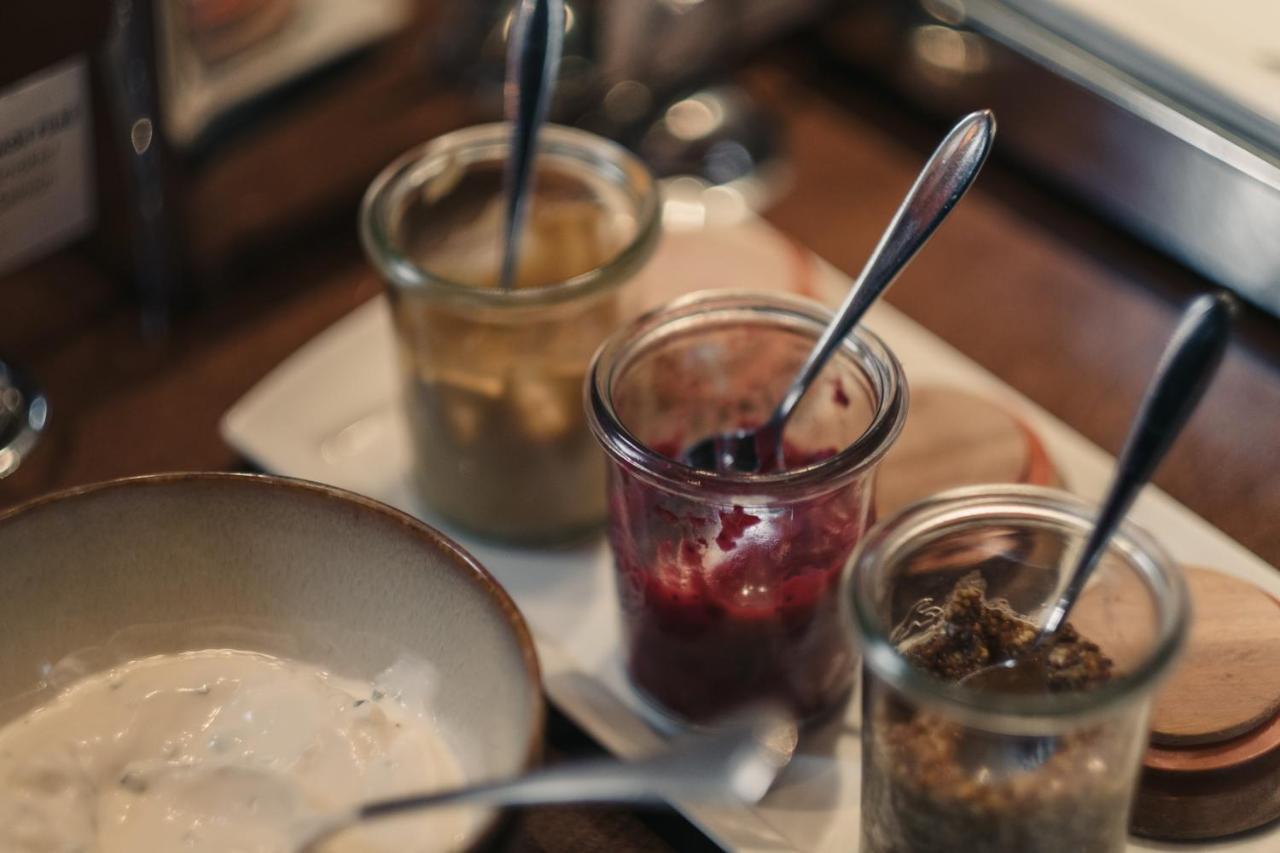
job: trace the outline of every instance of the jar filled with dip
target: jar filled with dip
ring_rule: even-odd
[[[845,561],[870,521],[875,468],[900,430],[907,410],[907,389],[898,362],[879,339],[861,328],[847,339],[806,394],[785,430],[785,469],[765,474],[713,473],[694,469],[678,461],[683,449],[705,436],[763,424],[830,319],[830,312],[806,300],[776,295],[723,292],[689,296],[638,320],[609,339],[593,362],[586,395],[591,428],[609,456],[610,540],[616,564],[629,674],[633,685],[664,714],[682,723],[701,724],[759,700],[778,702],[804,720],[815,717],[843,702],[852,684],[856,662],[838,592]]]
[[[446,519],[485,536],[524,543],[554,542],[581,535],[605,520],[604,461],[587,428],[580,403],[583,377],[592,352],[622,322],[622,291],[651,254],[659,231],[659,204],[655,181],[642,163],[616,144],[589,133],[554,125],[543,128],[513,288],[505,290],[498,283],[503,247],[504,204],[503,173],[509,150],[509,125],[493,124],[464,129],[436,139],[394,161],[370,186],[361,208],[360,229],[365,251],[388,285],[403,371],[403,397],[414,448],[418,488],[427,505]]]
[[[1183,582],[1158,547],[1140,531],[1125,525],[1112,539],[1064,627],[1030,652],[1041,615],[1056,599],[1091,528],[1095,510],[1077,498],[1052,490],[1026,486],[992,486],[954,490],[916,504],[871,530],[852,560],[848,599],[864,658],[861,849],[867,853],[899,850],[1050,853],[1106,853],[1125,850],[1131,802],[1147,738],[1147,715],[1153,690],[1168,671],[1186,631],[1187,603]],[[965,678],[992,663],[1031,656],[1020,677],[1004,683]]]

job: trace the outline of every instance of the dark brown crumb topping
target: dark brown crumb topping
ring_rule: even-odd
[[[1126,796],[1132,781],[1122,771],[1128,731],[1104,721],[1057,734],[1016,736],[970,727],[940,711],[914,705],[889,691],[868,694],[870,742],[864,755],[863,800],[863,850],[867,853],[952,853],[963,850],[967,853],[1109,853],[1122,847],[1126,836]],[[921,600],[891,638],[911,663],[948,681],[957,681],[987,665],[1033,653],[1043,661],[1048,691],[1055,692],[1091,689],[1111,679],[1113,662],[1069,625],[1029,653],[1037,629],[1003,600],[987,600],[985,584],[977,573],[962,579],[944,601]]]
[[[1005,602],[987,600],[983,583],[967,579],[959,584],[944,604],[935,627],[914,642],[904,645],[903,653],[913,664],[949,681],[957,681],[986,666],[1007,659],[1024,657],[1036,635],[1035,626],[1016,614]],[[1049,689],[1054,692],[1089,689],[1111,679],[1113,663],[1096,644],[1084,639],[1068,622],[1035,653],[1046,665]]]

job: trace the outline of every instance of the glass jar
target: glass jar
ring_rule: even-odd
[[[1130,805],[1147,739],[1147,715],[1153,689],[1168,671],[1186,631],[1187,599],[1182,581],[1160,549],[1142,532],[1126,524],[1112,539],[1063,630],[1042,646],[1042,671],[1028,685],[986,689],[960,682],[967,673],[1027,648],[1041,612],[1055,600],[1093,523],[1094,508],[1064,492],[1029,486],[986,486],[954,490],[910,506],[870,531],[853,557],[847,598],[864,659],[862,743],[862,851],[942,851],[1052,853],[1125,850]]]
[[[875,467],[900,431],[907,409],[907,388],[897,360],[878,338],[863,329],[848,338],[803,399],[786,428],[786,469],[770,474],[707,473],[676,461],[682,450],[704,436],[763,423],[832,316],[823,307],[793,296],[720,292],[691,295],[643,317],[613,336],[595,357],[587,385],[589,424],[609,457],[609,536],[615,559],[630,679],[639,692],[669,717],[683,723],[703,724],[751,702],[777,700],[805,720],[839,705],[851,687],[856,662],[839,602],[840,579],[847,558],[870,521]]]
[[[622,291],[652,253],[659,230],[659,204],[655,181],[642,163],[615,143],[582,131],[555,126],[544,127],[514,288],[498,288],[504,211],[503,172],[509,148],[509,126],[493,123],[452,132],[405,154],[383,171],[365,193],[359,227],[366,254],[387,282],[403,371],[403,397],[414,448],[417,486],[427,505],[445,518],[481,535],[523,543],[555,542],[581,535],[605,520],[604,460],[586,428],[581,401],[583,379],[591,354],[622,321]]]

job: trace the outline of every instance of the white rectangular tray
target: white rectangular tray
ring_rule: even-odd
[[[549,698],[612,753],[629,757],[655,747],[663,738],[627,684],[621,667],[612,563],[604,538],[570,549],[536,551],[497,547],[458,533],[420,507],[409,483],[409,445],[397,406],[398,383],[390,320],[385,299],[378,298],[352,312],[281,364],[226,413],[221,425],[225,440],[265,470],[336,485],[380,499],[437,525],[464,544],[505,586],[523,612],[537,641]],[[857,703],[802,755],[761,805],[747,810],[674,804],[720,845],[731,851],[845,852],[857,845],[859,819],[860,755]],[[847,288],[849,280],[763,223],[754,221],[731,228],[666,234],[641,286],[649,303],[716,283],[730,283],[736,288],[789,289],[835,303]],[[971,389],[1005,404],[1035,429],[1073,492],[1096,499],[1107,482],[1113,458],[896,310],[882,302],[866,320],[899,356],[910,381]],[[1132,515],[1184,563],[1210,566],[1238,575],[1280,596],[1280,573],[1157,489],[1149,488]],[[1199,848],[1262,852],[1280,847],[1280,828],[1206,846]],[[1134,839],[1131,850],[1185,849]]]

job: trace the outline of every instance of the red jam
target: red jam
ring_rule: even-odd
[[[629,650],[629,670],[634,686],[675,716],[691,723],[706,722],[751,702],[771,699],[782,703],[804,720],[835,706],[848,693],[854,673],[854,657],[838,603],[840,575],[847,558],[869,522],[862,477],[828,492],[793,500],[765,499],[760,506],[726,505],[690,500],[650,486],[621,469],[612,470],[610,536],[619,571],[619,589]],[[826,459],[833,452],[803,453],[788,447],[784,458],[788,469]]]

